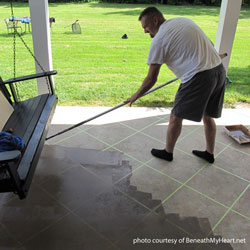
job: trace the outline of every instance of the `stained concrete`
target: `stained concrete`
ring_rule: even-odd
[[[35,250],[56,250],[99,249],[104,250],[119,249],[123,250],[138,249],[200,249],[204,250],[221,249],[248,250],[250,246],[250,224],[249,203],[250,181],[249,177],[250,145],[240,145],[227,136],[224,130],[224,125],[231,125],[235,121],[250,128],[250,110],[225,110],[222,117],[216,121],[218,126],[215,153],[215,164],[209,164],[191,154],[192,149],[204,147],[203,127],[201,123],[184,122],[182,132],[176,146],[173,162],[167,162],[153,157],[150,153],[152,147],[164,148],[165,142],[165,131],[168,124],[170,109],[122,108],[120,112],[115,112],[48,141],[42,152],[28,197],[21,201],[13,194],[0,194],[0,249]],[[101,109],[58,107],[48,135],[50,135],[106,109]]]

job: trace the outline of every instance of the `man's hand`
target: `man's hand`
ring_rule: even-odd
[[[130,103],[130,108],[132,105],[132,104],[151,88],[155,83],[157,80],[158,75],[160,70],[161,65],[159,64],[151,64],[149,68],[148,73],[141,86],[137,91],[137,92],[133,94],[130,98],[129,98],[123,103]]]
[[[127,103],[131,103],[129,104],[130,108],[132,105],[139,97],[137,93],[136,93],[133,95],[124,102]]]

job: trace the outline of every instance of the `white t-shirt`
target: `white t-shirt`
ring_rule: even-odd
[[[191,79],[196,73],[206,70],[211,69],[221,64],[221,59],[210,41],[203,31],[191,20],[183,17],[179,17],[173,19],[167,20],[161,25],[157,33],[153,39],[151,45],[147,62],[148,65],[153,64],[166,64],[171,71],[184,83]]]

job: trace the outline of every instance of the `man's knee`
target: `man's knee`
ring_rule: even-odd
[[[170,123],[174,124],[178,124],[182,123],[182,121],[183,119],[174,115],[172,111],[170,114]]]
[[[208,123],[206,122],[210,122],[214,119],[212,117],[204,115],[203,118],[203,122]]]
[[[214,119],[211,117],[207,116],[203,116],[203,121],[204,125],[215,125]]]

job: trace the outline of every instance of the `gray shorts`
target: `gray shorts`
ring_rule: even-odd
[[[220,65],[212,69],[200,72],[195,75],[192,79],[185,83],[181,84],[178,90],[176,95],[172,112],[176,116],[181,118],[199,122],[204,115],[215,118],[219,118],[221,115],[223,105],[225,88],[226,72],[222,63]]]

